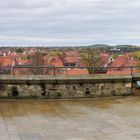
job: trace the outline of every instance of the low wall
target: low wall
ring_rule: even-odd
[[[80,76],[10,76],[4,75],[0,77],[0,98],[45,98],[49,99],[60,98],[73,98],[94,97],[102,97],[113,96],[130,95],[132,94],[132,90],[131,86],[132,80],[132,76],[130,75],[110,75]]]

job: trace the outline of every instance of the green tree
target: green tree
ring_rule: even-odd
[[[115,59],[119,57],[119,55],[117,54],[113,54],[111,55],[113,59]]]
[[[140,51],[137,51],[133,53],[133,55],[136,60],[140,60]]]
[[[48,52],[48,56],[53,57],[57,57],[62,55],[62,52],[58,50],[55,50]]]
[[[24,51],[24,49],[22,48],[16,48],[16,52],[19,53],[23,53]]]

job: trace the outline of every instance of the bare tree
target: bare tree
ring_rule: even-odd
[[[32,57],[31,62],[32,60],[31,65],[32,66],[34,67],[32,69],[31,67],[31,72],[35,75],[40,75],[44,74],[44,70],[45,69],[41,68],[44,64],[43,54],[42,54],[38,52],[36,52]]]
[[[94,72],[94,70],[90,67],[96,67],[101,65],[101,61],[100,52],[98,49],[88,48],[86,48],[82,50],[81,54],[81,58],[83,62],[88,68],[87,69],[89,73],[89,74],[93,74]]]

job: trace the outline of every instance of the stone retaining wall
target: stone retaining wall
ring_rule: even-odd
[[[132,80],[132,76],[130,75],[110,75],[80,76],[9,76],[5,75],[0,77],[0,98],[46,98],[50,99],[59,98],[73,98],[94,97],[104,97],[113,96],[130,95],[132,94],[132,90],[131,86]]]

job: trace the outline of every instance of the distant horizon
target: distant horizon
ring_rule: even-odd
[[[71,45],[61,46],[57,45],[59,46],[55,46],[41,45],[24,45],[26,46],[20,45],[14,45],[16,46],[12,45],[0,45],[0,47],[24,47],[22,48],[27,47],[47,47],[51,48],[52,46],[52,48],[59,47],[57,48],[61,47],[59,48],[64,47],[81,47],[94,46],[99,45],[103,46],[101,45],[106,46],[114,47],[117,46],[135,46],[140,47],[140,45],[138,44],[105,44],[102,43],[98,44],[94,44],[80,45],[73,45],[69,46]]]
[[[127,40],[123,40],[119,39],[121,40],[114,42],[116,43],[112,43],[108,41],[103,42],[101,41],[98,42],[94,41],[91,40],[88,44],[88,42],[86,43],[83,41],[84,42],[70,43],[67,42],[63,44],[57,43],[59,44],[53,43],[55,44],[48,44],[43,42],[37,43],[32,42],[26,43],[26,41],[24,42],[23,40],[23,43],[21,43],[14,41],[10,43],[4,42],[6,43],[2,43],[0,39],[0,47],[5,46],[9,46],[13,47],[18,46],[24,46],[22,47],[28,46],[32,46],[30,47],[35,46],[41,46],[56,47],[68,47],[66,46],[70,47],[69,46],[73,47],[78,46],[83,46],[98,45],[107,45],[111,46],[120,45],[129,45],[140,46],[140,43],[138,43],[138,40],[135,40],[131,41],[133,40],[125,41]]]

